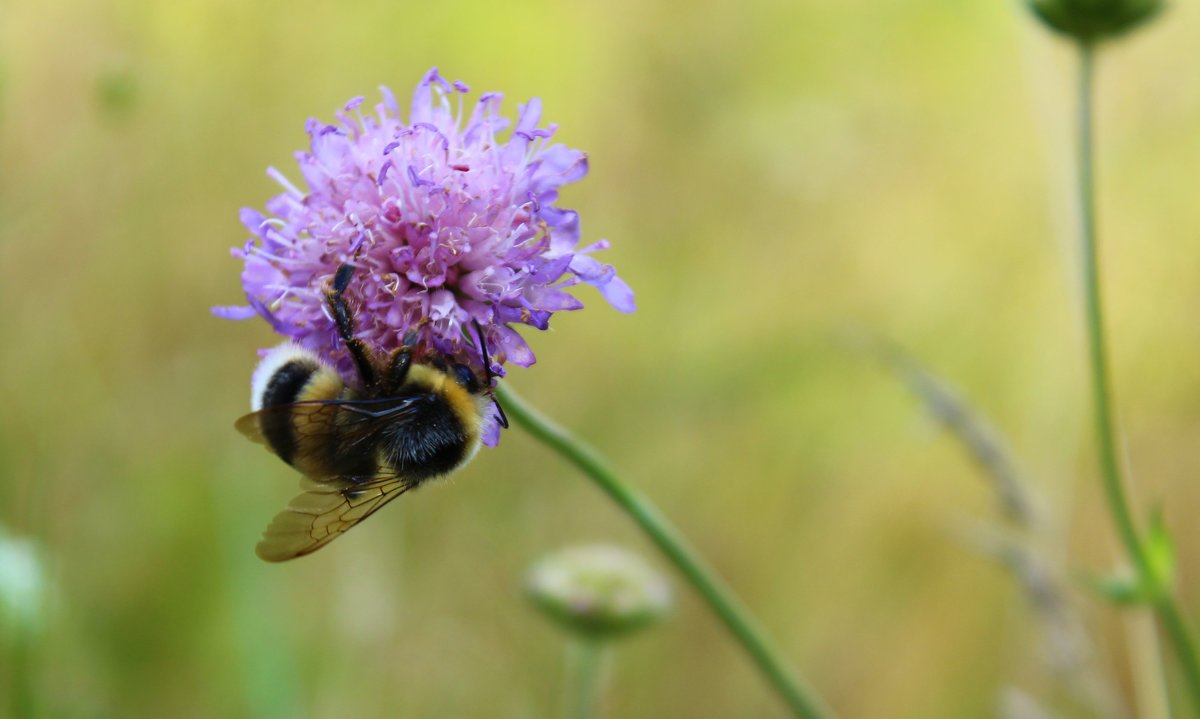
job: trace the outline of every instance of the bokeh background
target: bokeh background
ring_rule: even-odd
[[[1008,717],[1036,700],[1065,717],[1118,715],[1152,695],[1137,679],[1148,665],[1146,626],[1078,591],[1077,572],[1110,569],[1118,557],[1090,459],[1070,203],[1073,55],[1010,2],[925,0],[708,2],[312,2],[4,0],[0,7],[0,509],[10,584],[32,547],[42,584],[30,607],[0,628],[0,715],[48,717],[559,717],[565,639],[522,599],[521,576],[533,559],[565,545],[603,539],[635,549],[669,571],[623,515],[559,459],[515,429],[451,481],[405,498],[317,555],[276,567],[252,553],[262,527],[294,492],[294,473],[234,432],[258,349],[275,342],[264,323],[220,321],[208,307],[240,302],[239,264],[227,251],[246,239],[237,214],[279,191],[263,172],[272,163],[297,180],[290,156],[306,144],[302,124],[386,83],[403,96],[430,66],[516,103],[540,95],[562,141],[591,153],[591,177],[566,189],[564,205],[581,211],[585,239],[611,238],[610,260],[638,292],[639,312],[620,316],[585,287],[586,308],[530,339],[540,363],[509,375],[513,386],[601,449],[695,541],[844,718]],[[1178,542],[1183,606],[1200,615],[1200,527],[1195,522],[1200,423],[1200,75],[1194,72],[1200,8],[1180,1],[1152,26],[1103,53],[1099,91],[1101,224],[1118,404],[1142,507],[1161,505]],[[785,717],[783,708],[698,600],[677,581],[678,610],[668,623],[619,647],[605,717]],[[892,338],[953,385],[1004,433],[1038,499],[1041,528],[1023,532],[1000,519],[993,490],[958,444],[894,375],[860,350],[863,332]],[[1087,640],[1085,692],[1054,666],[1053,634],[1012,573],[983,550],[1014,536],[1060,580]]]

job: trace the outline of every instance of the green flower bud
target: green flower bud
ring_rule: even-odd
[[[607,638],[626,634],[655,622],[671,608],[671,593],[666,580],[639,557],[617,547],[602,545],[593,545],[565,549],[544,557],[533,566],[527,575],[526,590],[532,601],[550,617],[571,631],[592,638]]]
[[[1090,42],[1104,38],[1120,35],[1131,30],[1158,13],[1164,5],[1163,0],[1027,0],[1032,11],[1047,25],[1054,30],[1085,42]]]

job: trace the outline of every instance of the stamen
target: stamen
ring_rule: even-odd
[[[270,177],[296,197],[303,198],[304,194],[294,185],[279,171],[273,166],[267,167],[267,173]]]

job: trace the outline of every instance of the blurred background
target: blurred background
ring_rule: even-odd
[[[599,447],[699,545],[843,718],[1022,716],[1036,701],[1061,716],[1120,716],[1138,706],[1147,635],[1136,621],[1080,591],[1075,574],[1110,569],[1120,557],[1098,489],[1088,430],[1070,205],[1073,54],[1011,2],[761,0],[757,2],[309,2],[7,0],[0,10],[0,568],[22,605],[0,625],[0,715],[48,717],[558,717],[565,640],[521,597],[521,575],[533,560],[567,544],[604,539],[636,550],[669,573],[648,542],[584,479],[517,429],[450,481],[405,498],[320,553],[279,567],[258,561],[252,549],[266,523],[295,491],[294,472],[235,432],[258,349],[276,342],[265,323],[217,320],[208,307],[240,303],[239,264],[227,251],[247,238],[237,214],[277,193],[268,164],[299,181],[291,154],[307,145],[302,125],[385,83],[404,97],[431,65],[481,91],[503,90],[508,114],[536,94],[563,142],[590,152],[591,176],[566,190],[563,205],[580,210],[585,241],[611,239],[606,258],[637,291],[639,311],[622,316],[584,287],[585,311],[556,317],[552,332],[527,334],[540,363],[510,372],[512,386]],[[1200,75],[1194,72],[1200,8],[1183,3],[1101,56],[1098,100],[1101,230],[1118,407],[1143,508],[1161,505],[1178,544],[1183,605],[1200,614],[1200,525],[1193,521],[1200,456],[1200,202]],[[786,712],[706,609],[672,576],[680,601],[671,620],[619,647],[605,717],[784,717]],[[1040,528],[1025,531],[1001,520],[992,485],[898,378],[846,337],[889,336],[958,389],[1005,434],[1037,498]],[[1078,654],[1065,672],[1043,610],[989,549],[1011,537],[1064,583]]]

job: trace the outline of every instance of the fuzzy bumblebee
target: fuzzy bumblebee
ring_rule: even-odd
[[[268,352],[252,378],[252,413],[237,420],[236,428],[302,473],[301,493],[270,523],[255,551],[267,561],[285,561],[319,549],[396,497],[428,481],[452,473],[470,461],[480,447],[485,413],[495,404],[503,426],[508,425],[492,395],[492,376],[485,360],[482,378],[469,366],[437,351],[404,344],[384,357],[355,337],[354,319],[343,295],[355,270],[349,263],[340,267],[327,294],[327,304],[359,376],[359,386],[348,385],[339,373],[311,351],[289,342]]]

